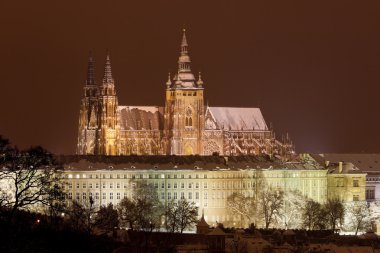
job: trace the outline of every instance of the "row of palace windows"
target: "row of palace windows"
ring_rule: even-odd
[[[176,182],[172,183],[170,182],[166,183],[164,182],[158,183],[160,182],[151,183],[157,190],[158,188],[165,189],[175,189],[179,188],[183,189],[187,188],[188,189],[193,189],[191,188],[199,189],[203,184],[203,188],[207,189],[209,185],[213,189],[225,188],[229,189],[230,188],[255,188],[255,182],[234,182],[230,181],[226,182],[214,182],[210,183],[206,182],[201,183],[199,182],[187,182],[189,183],[181,182]],[[116,188],[117,189],[124,188],[124,189],[132,187],[132,188],[136,187],[136,183],[109,183],[103,182],[105,183],[74,183],[76,189],[87,189],[85,188],[94,189],[92,188],[98,189],[100,186],[104,189],[112,189]],[[68,183],[67,186],[68,190],[73,188],[73,183]],[[64,183],[63,188],[66,188],[66,185]],[[277,187],[280,187],[280,184],[276,184]]]
[[[184,178],[191,179],[193,178],[198,179],[202,177],[198,174],[194,175],[188,174],[190,175],[178,174],[166,174],[168,175],[162,174],[126,174],[122,175],[118,174],[114,175],[115,174],[102,174],[101,176],[98,174],[81,174],[83,175],[78,174],[74,175],[73,174],[69,174],[65,176],[64,177],[64,178],[73,179],[71,178],[81,179],[79,178],[86,179],[100,179],[98,178],[107,179],[161,179],[165,178],[170,179],[186,179]],[[207,174],[204,174],[202,178],[207,179]],[[158,168],[157,166],[154,167]]]
[[[215,179],[220,178],[218,179],[229,178],[256,178],[255,174],[249,173],[251,174],[241,173],[219,173],[212,175],[208,176],[207,174],[203,174],[203,176],[199,174],[157,174],[139,174],[81,174],[67,174],[62,177],[72,179],[101,179],[99,178],[106,179],[162,179],[166,178],[167,179],[206,179],[210,178]],[[265,178],[283,178],[282,174],[270,174],[268,175],[264,175]],[[200,168],[194,165],[194,169],[200,169]],[[158,169],[158,166],[154,166],[155,169]],[[134,167],[131,169],[135,169]]]
[[[118,191],[115,195],[113,192],[100,194],[99,192],[92,193],[92,192],[87,193],[85,192],[81,193],[77,192],[75,194],[75,200],[86,200],[88,199],[99,200],[101,195],[102,200],[106,200],[108,194],[108,199],[111,200],[115,199],[120,201],[122,197],[125,198],[127,197],[127,193],[122,194]],[[199,200],[202,193],[198,192],[188,192],[187,194],[184,192],[161,192],[159,196],[161,200],[176,200],[178,199]],[[223,192],[217,192],[210,194],[211,199],[225,199],[227,194]],[[73,192],[69,192],[67,195],[67,199],[72,200],[74,196]],[[206,191],[203,194],[203,199],[205,200],[209,199],[209,195]]]

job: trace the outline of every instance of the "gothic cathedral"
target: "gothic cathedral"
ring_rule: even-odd
[[[88,65],[87,78],[84,89],[84,96],[82,100],[80,109],[77,154],[84,155],[208,155],[214,154],[225,155],[249,155],[266,154],[282,156],[287,156],[294,153],[294,148],[288,137],[280,141],[276,139],[272,129],[268,129],[267,125],[259,108],[211,107],[204,105],[204,87],[200,72],[197,81],[191,70],[191,62],[188,52],[188,45],[184,29],[183,34],[177,74],[171,78],[170,73],[166,86],[166,95],[165,106],[119,106],[117,98],[109,54],[107,54],[102,84],[98,85],[95,79],[93,58],[90,54]]]

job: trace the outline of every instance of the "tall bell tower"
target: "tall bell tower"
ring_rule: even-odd
[[[97,144],[97,130],[99,125],[98,112],[98,87],[96,83],[95,76],[95,70],[93,57],[91,52],[88,60],[87,77],[86,82],[84,88],[84,97],[82,98],[80,110],[79,121],[78,137],[77,148],[77,154],[83,155],[92,154],[96,154]]]
[[[183,34],[181,46],[181,50],[178,62],[178,71],[172,80],[170,74],[166,85],[166,96],[164,118],[164,144],[166,147],[166,153],[174,155],[185,155],[202,154],[202,135],[204,128],[204,98],[203,94],[204,90],[200,74],[197,82],[190,68],[191,61],[188,52],[188,46],[185,29],[183,29]]]
[[[98,141],[99,145],[96,154],[109,155],[118,155],[118,150],[119,128],[117,120],[117,115],[118,99],[116,93],[113,76],[112,77],[111,63],[108,51],[107,54],[103,78],[102,83],[99,87],[99,118]]]

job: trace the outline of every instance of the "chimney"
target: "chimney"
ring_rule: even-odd
[[[343,162],[339,162],[339,173],[342,173],[343,167]]]

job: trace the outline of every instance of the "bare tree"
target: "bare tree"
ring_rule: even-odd
[[[118,213],[116,209],[115,210],[113,206],[111,203],[106,206],[101,206],[97,213],[96,214],[95,222],[95,226],[100,229],[107,233],[111,231],[115,231],[115,228],[117,228],[119,224],[118,215]]]
[[[132,182],[133,187],[132,198],[129,199],[125,198],[121,201],[117,207],[122,224],[129,225],[131,229],[136,229],[149,230],[151,231],[156,228],[160,227],[161,223],[161,217],[164,213],[164,209],[158,198],[157,190],[153,187],[155,186],[149,184],[145,181],[136,181]]]
[[[177,204],[178,212],[178,219],[179,223],[178,226],[181,233],[185,230],[185,229],[190,228],[197,222],[198,211],[198,207],[197,206],[196,207],[194,202],[190,202],[185,199],[180,199]]]
[[[344,217],[345,213],[345,210],[342,199],[334,198],[336,199],[330,199],[325,203],[324,208],[326,212],[328,220],[328,223],[331,229],[335,231],[337,227],[338,226],[343,224]]]
[[[82,231],[86,232],[90,234],[92,230],[94,224],[95,218],[96,211],[95,213],[94,202],[91,196],[88,203],[83,203],[83,204],[76,201],[73,201],[71,206],[67,210],[69,217],[68,221],[71,228],[78,231]]]
[[[227,198],[227,209],[231,214],[240,216],[240,226],[247,225],[251,223],[251,219],[254,215],[255,217],[257,207],[255,199],[251,197],[246,197],[241,193],[234,192],[229,196]],[[247,220],[246,224],[243,220]]]
[[[20,209],[34,209],[48,207],[60,200],[63,193],[60,187],[61,183],[61,178],[58,170],[59,166],[55,162],[52,155],[41,147],[34,147],[24,151],[20,151],[15,148],[5,148],[7,151],[2,153],[2,158],[0,166],[1,202],[2,207],[9,211],[9,220],[11,221],[16,211]],[[3,142],[1,150],[4,150],[4,141],[0,141]]]
[[[373,218],[372,214],[366,201],[353,201],[355,202],[347,203],[346,206],[346,214],[348,229],[355,231],[355,235],[357,235],[358,231],[361,230],[365,230],[371,227],[372,222]]]
[[[318,227],[320,228],[319,224],[321,223],[321,219],[322,205],[319,203],[315,201],[310,199],[311,200],[307,200],[304,206],[302,206],[302,216],[303,226],[310,230],[314,230]]]
[[[172,201],[168,202],[166,207],[165,214],[165,224],[166,230],[173,233],[179,230],[178,217],[179,216],[178,212],[179,212],[177,204],[174,200],[170,200]]]
[[[281,226],[286,229],[292,228],[290,229],[300,228],[302,225],[302,221],[300,218],[302,215],[302,210],[305,205],[307,201],[307,198],[303,196],[301,192],[297,191],[287,191],[284,195],[284,204],[282,210],[281,208],[280,217],[282,221],[282,222]]]
[[[128,198],[123,198],[120,202],[117,207],[119,218],[122,226],[127,226],[131,229],[133,230],[137,221],[138,212],[136,204],[136,202]]]
[[[264,220],[266,230],[267,228],[268,230],[269,226],[274,222],[275,217],[279,215],[283,206],[284,200],[284,192],[281,190],[276,190],[269,186],[270,187],[266,187],[260,191],[259,196],[260,209],[259,210]]]

